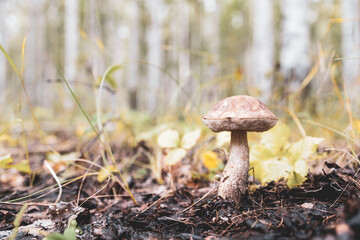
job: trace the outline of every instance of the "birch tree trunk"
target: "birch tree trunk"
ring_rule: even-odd
[[[207,63],[204,74],[204,82],[208,82],[219,76],[220,63],[219,60],[220,38],[221,36],[220,31],[221,7],[220,1],[216,0],[210,1],[204,1],[204,7],[205,11],[204,16],[204,21],[202,22],[204,31],[203,30],[204,42],[207,44],[206,49],[210,54]],[[215,86],[210,87],[206,93],[205,102],[211,102],[218,101],[220,92],[218,85],[213,85]]]
[[[79,4],[78,0],[65,0],[65,41],[64,52],[65,50],[64,59],[64,75],[67,81],[71,83],[76,80],[77,74],[77,63],[79,51],[78,52],[79,42]],[[65,94],[64,105],[66,109],[70,109],[73,105],[73,101],[69,94]],[[67,92],[69,91],[66,89],[64,90]]]
[[[345,20],[342,24],[342,57],[345,58],[342,62],[343,66],[343,77],[345,82],[347,93],[351,100],[359,101],[360,83],[359,81],[360,73],[360,23],[359,19],[360,15],[359,0],[342,0],[341,2],[342,18]],[[349,58],[358,58],[356,59],[347,59]]]
[[[31,24],[31,28],[27,37],[27,42],[25,52],[24,80],[25,82],[27,91],[29,95],[31,102],[34,106],[38,104],[43,104],[47,103],[46,97],[49,91],[43,91],[47,87],[46,83],[46,79],[44,79],[44,66],[46,62],[46,43],[45,26],[46,20],[44,7],[45,7],[46,0],[35,0],[29,5],[30,13]]]
[[[252,86],[256,88],[260,93],[259,99],[266,103],[269,101],[272,93],[271,91],[272,83],[272,73],[274,66],[274,39],[273,16],[273,0],[267,0],[266,1],[260,0],[254,0],[253,3],[253,82]]]
[[[0,101],[0,105],[3,106],[5,105],[5,97],[7,93],[6,89],[7,83],[6,68],[7,64],[6,61],[7,61],[5,56],[1,53],[0,54]],[[0,24],[0,44],[7,50],[7,46],[5,38],[6,34],[6,24],[4,24],[6,21],[6,9],[5,11],[6,5],[6,1],[0,1],[0,22],[3,24]],[[3,107],[0,109],[3,110]]]
[[[191,8],[189,2],[186,0],[178,0],[173,3],[174,11],[174,15],[170,17],[171,21],[170,25],[171,37],[170,36],[171,53],[170,55],[173,61],[175,62],[173,71],[172,71],[177,81],[175,84],[171,84],[172,88],[167,94],[169,94],[169,100],[170,106],[176,108],[178,105],[178,100],[181,96],[181,88],[183,87],[183,83],[187,81],[190,76],[190,55],[189,51],[190,47],[190,12]]]
[[[107,19],[105,27],[107,35],[105,39],[107,48],[106,51],[107,55],[106,58],[110,61],[110,65],[117,64],[123,65],[125,61],[126,53],[126,42],[128,38],[130,31],[128,27],[124,22],[124,14],[125,10],[123,7],[126,1],[111,0],[106,2]],[[124,80],[125,78],[124,74],[125,70],[124,66],[118,71],[114,72],[112,75],[116,81],[117,86],[116,93],[116,99],[117,111],[122,111],[126,109],[126,97],[127,91]]]
[[[100,22],[98,15],[100,15],[98,8],[98,3],[100,4],[101,3],[95,0],[89,0],[88,2],[89,12],[87,20],[88,20],[88,27],[87,31],[89,32],[89,35],[93,45],[97,47],[89,48],[91,56],[89,56],[92,72],[92,73],[94,77],[95,78],[103,74],[105,70],[104,56],[103,54],[104,48],[102,40],[102,36]]]
[[[129,62],[127,74],[128,103],[130,109],[138,109],[138,101],[137,90],[139,78],[139,70],[140,48],[140,38],[139,40],[140,33],[139,31],[140,27],[140,23],[139,4],[137,0],[133,0],[128,3],[127,9],[128,15],[130,19],[129,53]]]
[[[308,73],[311,65],[310,58],[310,32],[309,23],[307,18],[309,10],[309,0],[283,0],[282,3],[283,20],[282,39],[282,46],[280,60],[282,74],[285,78],[286,85],[286,90],[290,93],[294,92]]]
[[[161,103],[158,98],[159,89],[162,75],[163,61],[163,41],[162,26],[163,20],[165,16],[164,14],[165,8],[163,0],[152,0],[150,1],[145,1],[148,10],[150,15],[151,22],[147,32],[147,47],[148,51],[147,55],[148,71],[148,82],[147,109],[149,113],[154,113],[158,110],[157,106]]]

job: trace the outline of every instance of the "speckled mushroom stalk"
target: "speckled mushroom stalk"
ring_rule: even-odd
[[[248,182],[249,160],[249,150],[247,138],[247,131],[240,131],[231,131],[231,139],[229,159],[223,172],[219,187],[218,194],[220,196],[224,199],[230,199],[234,200],[235,204],[239,205],[242,198],[248,191]]]

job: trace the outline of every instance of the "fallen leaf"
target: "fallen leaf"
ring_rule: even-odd
[[[179,135],[178,131],[170,129],[167,129],[158,136],[157,141],[158,145],[162,148],[174,148],[178,146],[179,144]]]
[[[181,148],[177,148],[172,150],[171,150],[168,154],[165,159],[165,164],[168,166],[172,166],[176,164],[182,160],[184,158],[186,154],[186,150]]]

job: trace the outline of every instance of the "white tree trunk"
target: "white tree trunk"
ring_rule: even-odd
[[[5,56],[4,56],[2,52],[0,52],[0,101],[0,105],[4,107],[5,101],[5,97],[7,93],[6,88],[7,83],[6,72],[7,60]],[[0,1],[0,22],[3,24],[0,24],[0,43],[7,51],[7,45],[5,40],[6,32],[6,24],[4,24],[6,21],[6,9],[5,11],[6,5],[6,1]]]
[[[116,64],[123,65],[125,61],[126,55],[126,42],[129,36],[130,30],[123,20],[124,16],[125,9],[123,7],[126,1],[112,0],[106,2],[106,11],[108,11],[106,25],[106,34],[107,32],[106,43],[107,48],[106,53],[111,65]],[[112,75],[116,81],[117,86],[116,93],[116,111],[122,111],[126,109],[126,96],[127,92],[125,80],[125,69],[124,65],[123,68],[113,73]]]
[[[170,100],[168,103],[173,107],[178,107],[179,97],[182,97],[182,93],[183,83],[188,81],[191,73],[190,64],[190,52],[189,54],[190,46],[190,14],[191,8],[190,3],[186,0],[179,0],[173,3],[174,9],[174,15],[170,17],[171,21],[170,25],[171,35],[170,39],[171,51],[170,55],[175,63],[174,68],[172,72],[177,81],[175,84],[170,84],[174,87],[168,92]],[[188,99],[189,95],[184,95],[184,99]]]
[[[67,81],[70,83],[76,80],[77,74],[77,63],[79,51],[78,52],[79,44],[79,4],[78,0],[65,0],[65,41],[64,52],[65,50],[64,59],[64,75]],[[69,94],[67,89],[65,89],[66,95],[64,96],[68,96],[64,99],[64,105],[67,110],[73,106],[73,101]]]
[[[360,28],[359,16],[360,18],[359,0],[342,0],[341,2],[342,18],[345,20],[342,24],[342,57],[345,58],[342,62],[343,66],[343,76],[347,89],[347,93],[351,100],[357,101],[360,99],[359,95],[360,87],[359,77],[360,77]],[[356,59],[346,59],[348,58],[358,58]]]
[[[128,18],[130,18],[130,22],[129,51],[129,61],[127,75],[128,102],[129,107],[132,109],[137,109],[138,105],[137,86],[138,88],[139,75],[140,41],[140,24],[139,17],[140,19],[139,6],[137,0],[133,0],[128,3],[127,9],[128,7]]]
[[[274,65],[274,41],[273,18],[273,0],[262,1],[264,0],[254,0],[253,3],[253,45],[253,66],[253,82],[252,86],[259,90],[260,94],[259,98],[264,102],[268,102],[272,93],[271,91],[272,81],[272,73]]]
[[[215,78],[219,77],[219,72],[220,64],[219,60],[220,46],[220,26],[221,14],[220,1],[216,0],[209,1],[204,1],[204,7],[205,11],[204,16],[204,21],[202,22],[203,28],[204,41],[207,45],[206,51],[208,51],[211,56],[205,69],[203,82],[209,82]],[[205,97],[205,102],[211,102],[218,101],[220,92],[218,85],[213,86],[209,87]]]
[[[280,59],[281,69],[283,75],[287,83],[287,90],[291,93],[295,91],[308,73],[311,65],[310,58],[310,30],[307,16],[308,16],[309,0],[283,0],[282,3],[283,20],[282,39],[282,46]]]
[[[46,79],[44,79],[44,66],[46,62],[47,55],[46,54],[46,46],[45,42],[46,38],[45,31],[45,12],[44,8],[46,3],[45,0],[38,0],[31,2],[29,8],[30,10],[31,28],[27,37],[25,57],[24,75],[24,79],[26,86],[27,91],[29,95],[31,102],[34,106],[38,104],[46,104],[48,99],[46,99],[48,92],[43,90],[47,87],[46,83]]]
[[[252,86],[258,89],[260,93],[259,97],[263,102],[268,102],[270,98],[271,94],[272,78],[272,73],[274,65],[274,47],[273,14],[273,0],[266,1],[258,0],[254,0],[253,3],[253,55],[253,82]]]
[[[163,68],[163,41],[162,26],[163,20],[165,16],[164,14],[165,8],[163,0],[152,0],[150,1],[145,1],[148,10],[150,15],[151,22],[149,28],[147,32],[147,47],[148,51],[147,55],[148,71],[148,81],[147,110],[151,113],[155,113],[158,109],[159,100],[158,97],[158,89],[159,89],[162,76],[162,70],[159,68]]]

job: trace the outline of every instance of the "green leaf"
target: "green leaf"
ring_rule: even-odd
[[[76,240],[76,224],[77,226],[76,220],[72,220],[70,224],[69,223],[69,227],[65,230],[63,234],[57,233],[53,233],[46,236],[45,240]]]
[[[21,78],[22,77],[20,73],[10,57],[6,51],[0,43],[0,50],[1,50],[8,61],[16,74]]]
[[[172,166],[176,164],[182,160],[185,156],[186,154],[186,150],[182,148],[177,148],[172,150],[171,150],[168,154],[165,159],[165,164],[168,166]]]
[[[185,149],[191,149],[196,143],[200,137],[201,135],[201,130],[199,129],[192,131],[185,134],[182,138],[181,143],[181,147]]]
[[[179,134],[176,130],[168,129],[167,129],[158,136],[157,141],[158,145],[162,148],[173,148],[178,147],[179,143]]]
[[[287,181],[287,186],[291,189],[300,185],[306,180],[306,177],[302,176],[298,173],[294,171],[292,171],[289,175]]]
[[[104,74],[101,81],[106,81],[112,88],[116,89],[117,85],[116,82],[111,76],[114,72],[122,68],[122,65],[113,65],[109,67]]]

